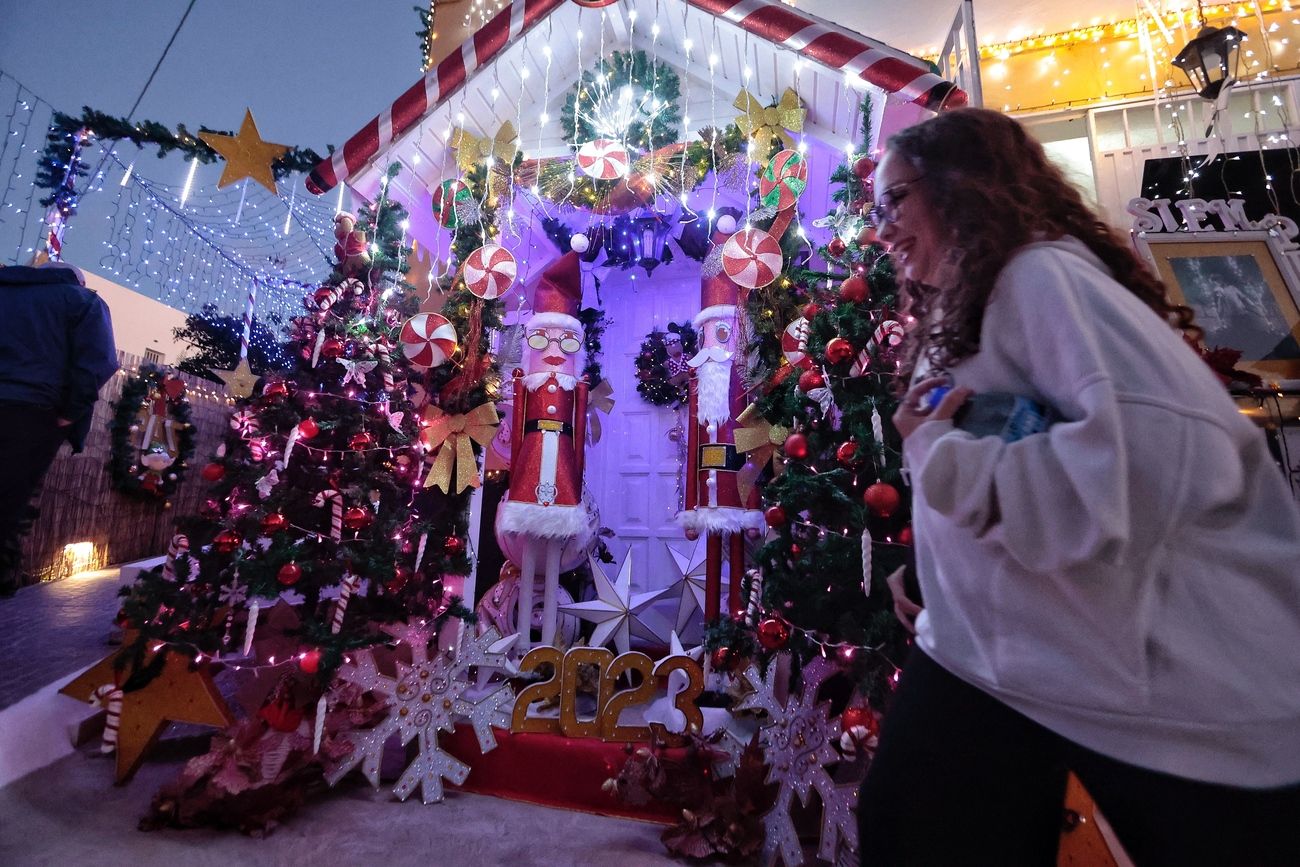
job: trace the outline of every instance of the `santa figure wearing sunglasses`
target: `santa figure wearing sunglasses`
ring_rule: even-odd
[[[737,330],[738,288],[722,271],[702,279],[701,310],[692,321],[699,334],[699,350],[687,363],[693,372],[689,381],[689,415],[684,509],[676,517],[690,540],[707,533],[706,553],[705,620],[712,621],[720,614],[723,541],[729,542],[729,580],[728,611],[739,610],[745,552],[745,534],[756,537],[765,526],[757,489],[742,495],[738,472],[747,462],[744,454],[738,452],[734,444],[735,420],[745,407],[745,393],[740,374],[744,359]]]
[[[498,530],[520,536],[521,580],[516,621],[521,636],[517,646],[526,653],[530,641],[527,624],[532,622],[535,577],[540,563],[544,569],[542,644],[551,646],[555,638],[557,619],[557,592],[562,550],[567,540],[590,533],[587,513],[582,499],[588,384],[577,376],[585,334],[577,315],[581,298],[581,277],[578,254],[570,252],[547,268],[536,290],[532,316],[524,326],[525,345],[524,370],[515,370],[510,488],[497,513]]]

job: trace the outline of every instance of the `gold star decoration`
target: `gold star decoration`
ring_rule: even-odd
[[[252,372],[247,358],[242,358],[233,370],[217,370],[213,371],[226,383],[227,389],[230,395],[237,398],[245,398],[251,395],[258,376]]]
[[[124,783],[132,777],[171,721],[227,728],[235,722],[234,717],[213,681],[210,669],[205,663],[193,670],[189,658],[175,652],[167,654],[161,673],[142,688],[123,694],[116,755],[116,783]],[[81,701],[90,701],[97,687],[115,683],[120,674],[113,665],[119,651],[101,660],[59,691]]]
[[[209,132],[200,132],[199,137],[214,150],[218,152],[226,161],[218,186],[223,188],[244,178],[251,178],[274,194],[278,194],[271,164],[289,150],[289,146],[263,141],[257,128],[250,109],[246,109],[246,113],[238,136],[232,136]]]

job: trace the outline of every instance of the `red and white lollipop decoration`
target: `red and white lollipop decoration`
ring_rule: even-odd
[[[585,174],[597,180],[613,180],[623,177],[627,174],[630,163],[628,152],[618,141],[606,139],[597,139],[581,145],[576,158],[579,169]]]
[[[783,263],[783,256],[778,242],[765,230],[754,228],[748,228],[735,233],[724,245],[722,251],[722,262],[725,273],[740,287],[754,289],[768,285],[780,275]]]
[[[448,319],[436,313],[420,313],[408,319],[401,328],[399,339],[403,353],[416,368],[433,368],[441,365],[454,355],[458,347],[457,334]]]
[[[488,244],[475,250],[467,257],[463,267],[462,275],[467,288],[474,296],[487,300],[496,299],[509,290],[517,275],[517,263],[510,251],[500,245]]]
[[[807,340],[809,325],[807,318],[799,317],[791,322],[785,329],[781,337],[781,347],[784,356],[791,366],[805,370],[813,368],[813,362],[807,352]]]

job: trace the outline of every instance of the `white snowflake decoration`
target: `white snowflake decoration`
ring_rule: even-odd
[[[370,650],[356,651],[353,663],[340,667],[340,679],[388,697],[392,712],[374,728],[347,733],[354,751],[327,774],[331,786],[359,765],[370,784],[378,788],[380,763],[386,741],[398,734],[403,746],[418,738],[418,755],[405,770],[392,791],[401,800],[406,800],[418,785],[425,805],[444,800],[443,778],[460,785],[466,778],[471,768],[439,747],[438,731],[452,732],[457,718],[467,718],[473,726],[483,754],[497,747],[493,727],[508,728],[515,695],[507,684],[469,698],[468,668],[479,665],[505,665],[504,659],[489,648],[501,638],[494,630],[464,641],[453,662],[450,652],[437,652],[429,659],[429,644],[434,634],[430,626],[399,624],[384,627],[385,631],[412,647],[412,663],[397,662],[395,677],[380,674]]]
[[[770,662],[766,679],[761,678],[756,665],[751,665],[743,676],[755,690],[736,707],[740,710],[763,710],[770,719],[760,730],[760,741],[769,770],[766,782],[780,784],[776,804],[765,817],[765,839],[762,863],[773,866],[779,857],[789,867],[803,863],[802,852],[790,811],[793,795],[797,793],[802,804],[808,806],[810,792],[815,789],[824,803],[818,857],[835,863],[842,847],[857,852],[858,840],[854,809],[855,787],[837,785],[824,767],[841,759],[834,745],[840,735],[840,721],[829,719],[829,704],[815,701],[821,683],[836,670],[828,660],[818,657],[802,668],[802,693],[781,703],[776,696],[777,661]]]

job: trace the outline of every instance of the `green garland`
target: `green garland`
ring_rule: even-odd
[[[190,404],[183,391],[175,398],[165,397],[168,417],[172,419],[176,450],[173,463],[164,468],[153,470],[141,466],[141,450],[138,439],[140,412],[147,408],[154,392],[162,392],[164,380],[175,375],[169,371],[145,364],[136,375],[128,378],[117,401],[113,404],[114,414],[110,424],[110,459],[108,467],[113,487],[126,494],[143,499],[161,500],[172,495],[179,485],[188,462],[195,450],[196,435],[191,419]],[[164,431],[158,431],[157,436],[165,438]]]
[[[667,368],[669,357],[664,340],[668,332],[679,334],[682,340],[683,358],[693,357],[697,350],[697,334],[690,322],[679,324],[670,322],[666,331],[652,330],[643,341],[636,361],[638,385],[636,389],[645,401],[655,406],[679,406],[685,402],[687,391],[685,384],[677,385],[671,383]]]
[[[140,147],[149,144],[157,147],[157,157],[163,158],[174,151],[205,164],[215,163],[221,156],[182,124],[177,125],[175,132],[159,122],[146,120],[134,122],[95,110],[86,106],[79,117],[55,111],[46,138],[46,143],[35,181],[37,188],[56,190],[62,185],[72,153],[77,133],[84,129],[96,138],[106,141],[129,141]],[[293,147],[271,164],[274,176],[278,179],[290,174],[310,171],[322,158],[315,150]],[[86,166],[78,164],[75,175],[82,178],[87,172]],[[230,131],[211,130],[202,125],[199,131],[233,135]],[[53,200],[52,196],[41,203],[46,207]]]
[[[593,387],[604,379],[601,361],[603,352],[602,337],[610,322],[603,309],[592,307],[580,309],[578,316],[585,334],[585,363],[582,373]]]
[[[666,64],[651,60],[644,51],[615,52],[608,58],[602,58],[594,70],[584,71],[579,81],[569,93],[562,111],[561,122],[566,140],[580,144],[602,137],[591,120],[589,113],[593,106],[599,103],[600,97],[618,93],[624,87],[640,88],[662,106],[649,120],[632,120],[621,140],[629,147],[642,151],[651,151],[678,140],[681,118],[677,104],[680,94],[678,75]]]

